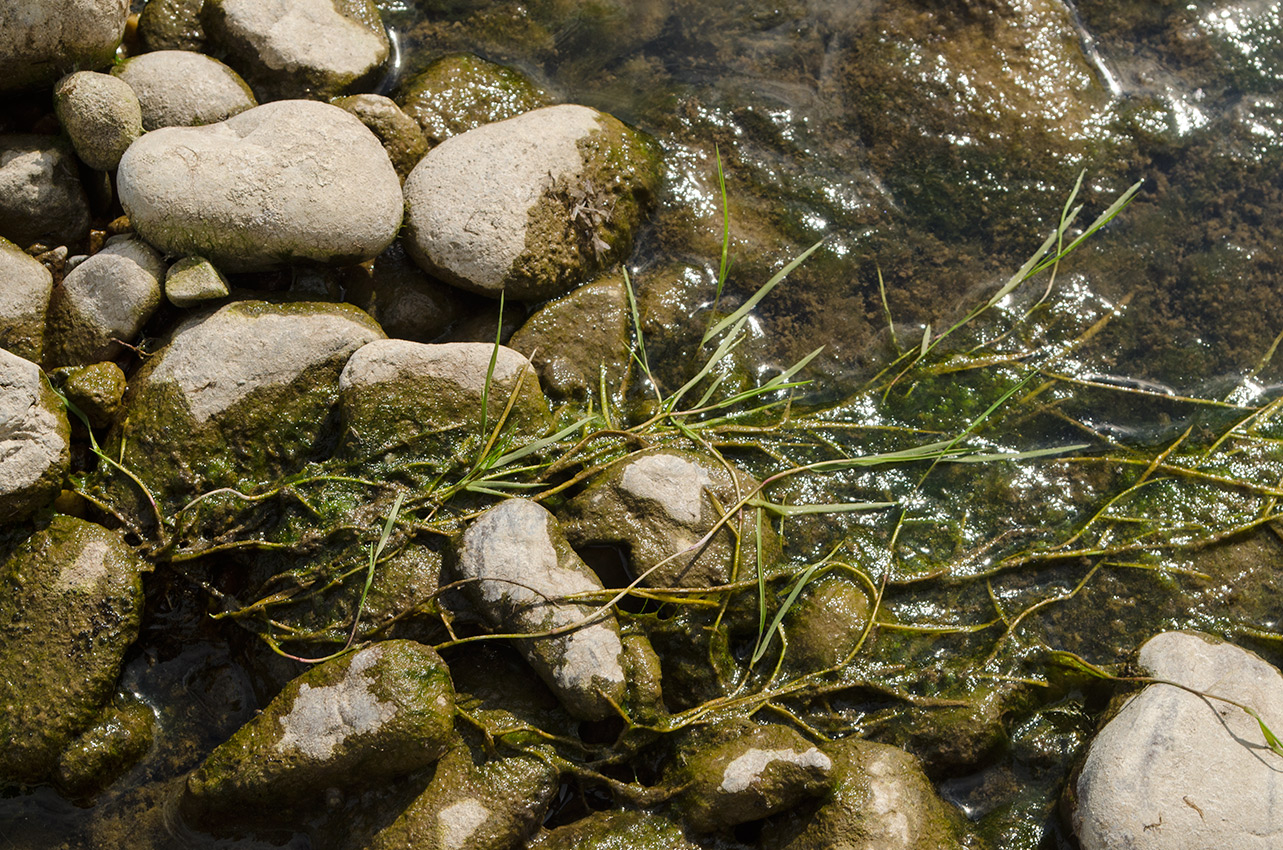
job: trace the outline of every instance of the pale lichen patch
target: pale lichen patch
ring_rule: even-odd
[[[490,818],[491,814],[490,810],[475,798],[468,798],[459,801],[441,810],[437,816],[441,827],[441,846],[447,850],[460,850],[468,846],[468,841],[478,828]]]
[[[802,752],[791,749],[751,749],[731,761],[724,770],[721,783],[718,790],[727,793],[739,793],[751,787],[761,779],[762,772],[773,762],[784,761],[805,768],[814,768],[824,771],[831,769],[832,761],[815,747]]]
[[[700,518],[705,489],[713,486],[709,473],[697,464],[672,454],[654,454],[640,457],[628,465],[620,479],[620,487],[636,498],[653,500],[676,521],[688,524],[697,523]]]
[[[101,539],[90,539],[74,560],[62,566],[54,588],[61,591],[92,588],[108,575],[106,560],[108,556],[108,543]]]
[[[371,679],[364,674],[379,660],[382,649],[376,646],[357,654],[353,659],[343,679],[334,685],[314,688],[306,683],[302,684],[289,712],[281,718],[282,735],[274,747],[278,753],[294,752],[315,760],[327,760],[348,737],[376,731],[392,718],[396,711],[395,704],[380,701],[370,688]]]

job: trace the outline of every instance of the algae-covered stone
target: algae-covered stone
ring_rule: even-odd
[[[112,422],[123,398],[127,383],[124,373],[118,365],[109,360],[84,366],[66,369],[63,378],[62,389],[68,400],[87,416],[93,427],[105,427]]]
[[[0,237],[0,348],[34,362],[41,362],[44,347],[45,319],[53,284],[51,272],[44,265],[27,254],[9,240]]]
[[[197,256],[188,256],[172,264],[167,271],[164,282],[164,292],[168,301],[178,307],[192,307],[207,301],[220,299],[229,296],[229,282],[218,269],[207,259]]]
[[[127,84],[136,95],[140,105],[143,129],[149,131],[172,126],[198,126],[222,121],[258,105],[251,89],[233,69],[214,58],[187,50],[160,50],[131,58],[113,68],[111,73]]]
[[[286,101],[255,107],[221,122],[200,127],[166,127],[146,134],[127,150],[117,172],[120,200],[138,234],[172,256],[194,254],[206,257],[227,272],[266,270],[301,261],[342,264],[367,260],[381,252],[395,238],[404,209],[399,179],[378,139],[353,115],[333,105],[308,101]]]
[[[0,0],[0,92],[5,93],[37,88],[51,83],[71,71],[102,68],[110,65],[125,29],[130,6],[129,0],[42,0],[34,3],[27,0]]]
[[[755,490],[758,482],[737,470],[734,479],[722,464],[706,455],[678,450],[658,449],[635,453],[605,469],[584,491],[568,503],[563,519],[568,537],[576,545],[618,545],[626,548],[633,572],[648,586],[710,587],[749,578],[754,574],[756,557],[742,558],[737,570],[734,560],[734,534],[723,526],[704,547],[699,545],[726,511]],[[770,564],[779,557],[779,540],[768,523],[762,522],[763,563]],[[742,540],[755,541],[756,512],[745,511],[730,520],[737,525],[743,519]]]
[[[418,123],[404,113],[396,103],[385,96],[367,93],[342,97],[334,100],[333,104],[350,112],[362,121],[378,138],[383,145],[402,182],[427,152],[428,144]]]
[[[486,511],[470,525],[459,543],[455,570],[472,604],[493,629],[524,635],[569,628],[565,633],[519,641],[519,649],[572,715],[591,721],[614,716],[626,698],[625,653],[614,615],[596,616],[593,605],[564,601],[565,595],[603,590],[600,581],[567,543],[550,512],[535,503],[513,497]]]
[[[83,261],[68,274],[54,294],[49,307],[46,361],[54,365],[80,365],[114,357],[124,351],[123,343],[132,342],[162,303],[162,281],[166,272],[166,264],[162,256],[148,244],[132,235],[120,235],[110,239],[104,249]]]
[[[119,703],[108,706],[96,723],[72,742],[59,758],[54,778],[59,788],[72,796],[82,798],[91,796],[112,783],[141,758],[152,747],[156,716],[147,704],[134,697],[117,698]]]
[[[91,168],[103,171],[114,170],[127,147],[143,133],[142,114],[138,99],[132,88],[111,75],[88,71],[81,71],[69,75],[58,82],[54,90],[54,103],[57,116],[81,160]]]
[[[113,447],[126,446],[123,462],[144,480],[169,511],[202,492],[221,486],[248,487],[293,470],[310,457],[327,429],[326,420],[338,395],[338,376],[351,353],[383,334],[369,317],[350,305],[301,302],[276,304],[242,300],[194,316],[176,327],[168,343],[133,378],[117,428],[109,438]]]
[[[390,44],[373,0],[206,0],[201,11],[201,22],[208,40],[226,54],[229,63],[243,74],[262,101],[290,98],[328,99],[373,81],[389,54]]]
[[[783,625],[787,641],[785,663],[798,672],[811,672],[825,669],[841,664],[858,646],[869,618],[870,602],[865,588],[855,580],[841,573],[833,573],[809,583],[786,615]]]
[[[627,296],[622,275],[613,274],[576,289],[562,298],[545,305],[533,314],[508,342],[511,347],[532,358],[544,389],[552,397],[585,400],[598,394],[603,381],[619,404],[631,365]]]
[[[444,753],[453,733],[454,694],[448,669],[433,649],[421,644],[402,640],[382,642],[315,667],[292,681],[257,715],[218,748],[188,778],[182,804],[184,815],[204,824],[246,812],[271,813],[285,807],[323,803],[327,788],[353,788],[386,781],[428,766]]]
[[[516,69],[493,63],[469,53],[456,53],[437,58],[421,73],[409,80],[399,98],[404,111],[418,122],[430,143],[435,146],[451,136],[552,104],[552,96]]]
[[[126,651],[138,635],[143,599],[141,575],[147,567],[115,533],[80,519],[56,515],[48,527],[23,542],[0,570],[0,741],[0,782],[35,782],[48,778],[65,746],[94,723],[113,690]]]
[[[766,817],[826,792],[830,786],[832,759],[789,727],[777,725],[728,724],[726,728],[713,730],[710,734],[723,740],[707,746],[697,744],[679,755],[679,762],[671,778],[685,789],[673,804],[689,826],[698,831],[711,832]]]
[[[34,243],[43,242],[55,245],[73,244],[87,236],[89,228],[88,201],[78,175],[78,166],[70,143],[57,137],[41,135],[0,135],[0,235],[24,249]]]
[[[425,454],[454,451],[459,433],[477,433],[483,414],[488,422],[497,424],[513,391],[519,393],[508,415],[507,426],[510,432],[534,437],[548,427],[549,413],[536,376],[527,359],[510,349],[479,343],[424,344],[403,340],[380,340],[363,347],[352,356],[340,377],[341,409],[350,437],[349,451],[364,455],[376,453],[381,446],[396,448],[405,445]],[[494,369],[490,371],[491,355],[495,356]]]
[[[622,847],[631,850],[697,850],[698,846],[686,838],[681,826],[664,816],[642,811],[601,811],[592,814],[574,823],[544,833],[528,845],[528,850],[615,850]]]
[[[763,850],[813,850],[817,848],[840,848],[844,850],[960,850],[977,846],[960,812],[939,798],[916,758],[894,747],[849,737],[823,745],[824,751],[832,760],[832,791],[821,800],[799,807],[765,823],[761,844]]]
[[[458,321],[469,314],[470,301],[478,300],[425,274],[406,254],[398,239],[368,266],[352,266],[344,280],[345,298],[367,312],[379,323],[389,337],[424,342],[435,342]]]
[[[53,500],[58,494],[69,463],[70,427],[60,399],[48,385],[45,376],[37,365],[7,351],[0,350],[0,516],[9,521],[20,521]]]
[[[583,106],[565,105],[542,108],[452,137],[429,152],[406,180],[407,250],[428,271],[453,284],[495,298],[502,292],[519,299],[540,300],[566,293],[628,254],[635,233],[658,181],[657,153],[649,140],[612,117]]]
[[[179,50],[188,51],[200,51],[204,48],[206,39],[199,15],[205,0],[147,0],[139,16],[138,33],[143,43],[149,51]]]
[[[1240,708],[1165,684],[1152,684],[1130,699],[1095,737],[1077,780],[1073,827],[1083,850],[1188,850],[1216,847],[1256,850],[1278,847],[1283,839],[1283,782],[1283,758],[1271,752],[1257,721]],[[1283,726],[1283,673],[1252,652],[1198,633],[1165,632],[1150,639],[1140,650],[1139,663],[1150,675],[1250,706],[1276,734]]]
[[[438,762],[429,785],[393,823],[379,833],[364,850],[515,850],[537,828],[558,790],[558,771],[544,758],[524,754],[486,755],[459,739]]]

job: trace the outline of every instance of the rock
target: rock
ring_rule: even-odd
[[[136,95],[141,107],[143,128],[148,131],[175,126],[199,126],[219,122],[258,105],[251,89],[234,70],[214,58],[186,50],[160,50],[131,58],[113,68],[111,73],[126,83]]]
[[[10,241],[0,236],[0,348],[34,362],[41,362],[43,353],[46,315],[53,284],[51,273],[44,265],[31,257]]]
[[[476,450],[460,440],[460,433],[480,435],[484,409],[487,431],[498,424],[512,392],[519,393],[505,423],[506,433],[529,437],[541,435],[550,422],[547,405],[529,361],[511,349],[499,347],[484,407],[482,401],[494,345],[482,343],[422,344],[404,340],[378,340],[354,353],[340,376],[341,408],[346,429],[352,437],[346,451],[366,458],[407,444],[428,462],[435,457],[442,464],[441,452],[458,455],[461,451]]]
[[[898,748],[848,737],[824,745],[824,751],[832,760],[832,792],[819,800],[773,818],[763,828],[761,846],[764,850],[811,850],[815,848],[840,848],[844,850],[960,850],[976,846],[959,811],[939,798],[917,759]]]
[[[383,829],[364,850],[400,850],[411,847],[417,850],[510,850],[521,846],[540,823],[558,790],[558,772],[545,760],[531,755],[489,756],[480,748],[474,749],[458,739],[450,750],[437,762],[430,784],[391,825]]]
[[[344,282],[347,299],[370,314],[391,338],[405,339],[420,342],[433,342],[469,313],[470,302],[477,299],[430,277],[407,257],[398,239],[368,266],[352,266]]]
[[[241,72],[262,101],[298,98],[327,100],[374,81],[391,48],[375,4],[369,0],[206,0],[200,18],[208,39],[227,55],[227,61]]]
[[[147,704],[136,698],[130,697],[119,700],[120,704],[109,705],[95,724],[74,740],[60,756],[54,776],[57,786],[65,793],[81,799],[90,797],[105,788],[121,776],[151,748],[154,737],[155,714]]]
[[[73,738],[91,727],[113,691],[125,652],[138,635],[143,599],[141,575],[146,568],[117,534],[79,519],[56,515],[48,526],[23,542],[0,570],[0,736],[7,744],[0,752],[0,782],[35,782],[47,779],[56,767],[58,756]]]
[[[456,53],[437,58],[421,73],[409,80],[400,98],[401,106],[422,128],[430,144],[436,145],[452,136],[552,104],[552,96],[517,70],[490,62],[468,53]]]
[[[88,201],[77,174],[77,163],[70,143],[57,137],[37,135],[0,135],[0,235],[25,248],[37,242],[57,245],[78,243],[88,235],[89,225]]]
[[[418,123],[403,112],[391,98],[376,94],[357,94],[334,99],[333,104],[352,113],[373,132],[383,145],[402,182],[427,152],[428,144]]]
[[[722,516],[722,509],[729,509],[758,485],[750,476],[737,472],[735,480],[715,458],[691,452],[658,448],[629,455],[597,475],[585,490],[567,504],[562,521],[573,545],[618,545],[627,550],[633,574],[645,585],[656,587],[711,587],[754,577],[756,558],[750,546],[742,553],[738,570],[733,562],[734,536],[725,526],[716,532],[707,546],[695,549]],[[779,541],[769,523],[762,523],[763,563],[768,565],[779,558]],[[740,539],[755,541],[755,511],[743,511],[744,528]]]
[[[673,804],[689,827],[700,832],[718,831],[777,813],[828,791],[832,759],[789,727],[746,723],[714,728],[709,734],[723,740],[710,745],[697,744],[689,750],[682,752],[670,778],[673,784],[685,787]]]
[[[586,401],[599,395],[603,380],[614,404],[621,405],[631,365],[628,303],[622,275],[613,274],[577,289],[537,310],[511,338],[508,345],[532,359],[545,391],[553,398]]]
[[[486,511],[469,526],[458,546],[455,570],[471,603],[491,627],[503,632],[523,634],[540,633],[584,623],[562,634],[519,641],[518,648],[571,714],[588,721],[613,717],[626,698],[625,654],[615,617],[610,613],[588,624],[595,611],[594,605],[558,601],[569,594],[602,590],[600,581],[567,544],[550,512],[535,503],[513,497]]]
[[[61,401],[48,385],[45,377],[37,365],[7,351],[0,351],[0,514],[9,522],[19,522],[57,497],[68,468],[70,429]]]
[[[103,68],[110,65],[123,35],[130,6],[129,0],[44,0],[35,4],[20,0],[3,0],[0,4],[0,92],[5,93],[40,88],[75,70]]]
[[[78,365],[113,358],[124,350],[122,343],[132,342],[162,302],[161,282],[166,272],[166,265],[159,253],[136,236],[120,235],[110,239],[104,248],[75,267],[55,292],[49,306],[46,361],[54,365]]]
[[[113,420],[118,410],[126,388],[126,377],[120,367],[113,362],[107,361],[62,370],[62,390],[69,402],[86,415],[93,426],[100,428],[107,427]]]
[[[403,215],[400,182],[381,144],[358,119],[336,106],[308,101],[289,101],[258,106],[220,123],[190,128],[169,127],[148,133],[127,151],[117,172],[120,200],[139,235],[170,255],[196,254],[207,258],[225,272],[260,271],[302,261],[342,264],[367,260],[381,252],[395,237]]]
[[[205,0],[147,0],[139,16],[138,33],[148,51],[180,50],[187,51],[201,51],[205,46],[205,32],[200,20],[200,12]]]
[[[1269,751],[1258,723],[1239,708],[1167,685],[1153,684],[1131,698],[1094,739],[1077,780],[1073,826],[1083,850],[1171,850],[1218,847],[1254,850],[1277,847],[1283,839],[1283,820],[1276,801],[1283,799],[1283,758]],[[1150,675],[1245,704],[1257,711],[1273,732],[1283,731],[1283,674],[1254,653],[1200,634],[1169,632],[1156,635],[1141,648],[1139,663]]]
[[[687,839],[681,826],[663,816],[641,811],[599,811],[571,824],[549,831],[528,844],[528,850],[612,850],[625,847],[629,850],[697,850],[698,846]]]
[[[229,295],[229,285],[225,277],[213,264],[203,257],[189,256],[176,262],[167,269],[164,284],[164,294],[171,304],[178,307],[192,307],[204,302],[224,298]]]
[[[54,103],[57,116],[79,157],[88,167],[103,171],[115,170],[124,152],[143,132],[141,107],[133,89],[111,75],[81,70],[62,78],[54,88]]]
[[[210,754],[202,765],[188,777],[181,805],[184,816],[200,824],[225,823],[227,818],[254,812],[279,819],[281,809],[324,804],[327,788],[350,789],[388,781],[432,764],[446,750],[453,733],[454,695],[448,668],[432,648],[408,640],[385,641],[316,666],[292,681],[258,714]]]
[[[429,272],[463,288],[496,298],[502,292],[519,299],[542,300],[564,294],[630,253],[632,238],[658,182],[658,157],[650,142],[612,117],[583,106],[565,105],[542,108],[452,137],[429,152],[406,180],[407,252]]]
[[[819,671],[842,664],[857,647],[869,618],[870,602],[866,589],[850,576],[840,573],[832,573],[809,583],[785,617],[783,627],[788,643],[784,662],[791,669],[802,673]]]
[[[108,438],[114,452],[125,441],[124,463],[146,481],[166,510],[173,510],[200,493],[220,486],[249,487],[294,470],[311,456],[328,427],[326,420],[338,395],[338,376],[352,351],[383,335],[371,319],[352,306],[302,302],[276,305],[258,301],[237,301],[193,316],[174,330],[168,343],[134,375],[117,427]]]

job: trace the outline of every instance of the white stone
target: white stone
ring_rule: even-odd
[[[197,52],[178,50],[160,50],[136,56],[113,68],[112,74],[125,82],[135,93],[140,104],[143,129],[148,131],[175,126],[198,126],[222,121],[258,105],[253,92],[235,71],[216,59]]]
[[[454,136],[429,151],[406,179],[407,246],[418,261],[454,284],[498,296],[513,264],[526,250],[528,214],[558,179],[578,174],[584,165],[577,143],[600,128],[599,113],[585,106],[565,105],[539,109]]]
[[[1269,850],[1283,846],[1283,757],[1269,751],[1257,722],[1239,708],[1168,685],[1153,684],[1131,699],[1094,739],[1077,783],[1078,803],[1073,819],[1082,850],[1204,850],[1210,848]],[[1276,733],[1283,733],[1283,674],[1248,650],[1188,633],[1169,632],[1153,637],[1141,650],[1139,663],[1155,677],[1177,682],[1202,692],[1231,699],[1256,709]]]
[[[706,489],[712,487],[712,480],[706,471],[698,464],[675,455],[653,454],[641,457],[628,464],[620,479],[620,486],[637,498],[651,500],[678,522],[692,525],[699,522]]]
[[[115,49],[124,31],[131,3],[127,0],[0,0],[0,92],[15,91],[51,83],[71,70],[102,67],[110,64]]]
[[[467,842],[480,826],[484,824],[491,816],[490,810],[475,798],[467,798],[444,808],[439,812],[438,819],[441,826],[442,845],[445,850],[463,850],[468,846]]]
[[[199,127],[167,127],[145,134],[126,151],[117,172],[120,199],[138,233],[169,255],[204,255],[225,272],[264,270],[303,260],[339,264],[365,261],[379,254],[395,238],[404,211],[400,181],[381,143],[357,118],[339,107],[312,101],[280,101],[250,109],[222,122]]]
[[[724,769],[722,780],[718,790],[728,793],[739,793],[748,789],[760,780],[762,772],[774,762],[782,761],[805,768],[815,768],[826,772],[832,768],[832,761],[815,747],[801,752],[791,749],[751,749],[732,760]]]
[[[7,521],[19,521],[56,496],[69,463],[69,425],[57,399],[37,365],[7,351],[0,350],[0,515]]]
[[[340,389],[349,391],[392,382],[421,380],[427,377],[453,383],[465,391],[480,397],[485,388],[487,371],[495,346],[488,343],[425,344],[406,340],[388,339],[370,343],[356,352],[349,361],[340,379]],[[500,345],[491,378],[492,383],[507,383],[530,365],[526,357],[509,348]]]
[[[46,314],[53,284],[51,273],[44,265],[27,254],[12,243],[0,237],[0,347],[28,360],[39,362],[43,355]]]

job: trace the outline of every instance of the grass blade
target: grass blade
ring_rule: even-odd
[[[827,236],[814,244],[791,261],[761,287],[742,305],[731,314],[719,322],[705,334],[700,344],[704,344],[727,328],[736,324],[746,317],[769,292],[807,259],[812,254],[823,245]]]

